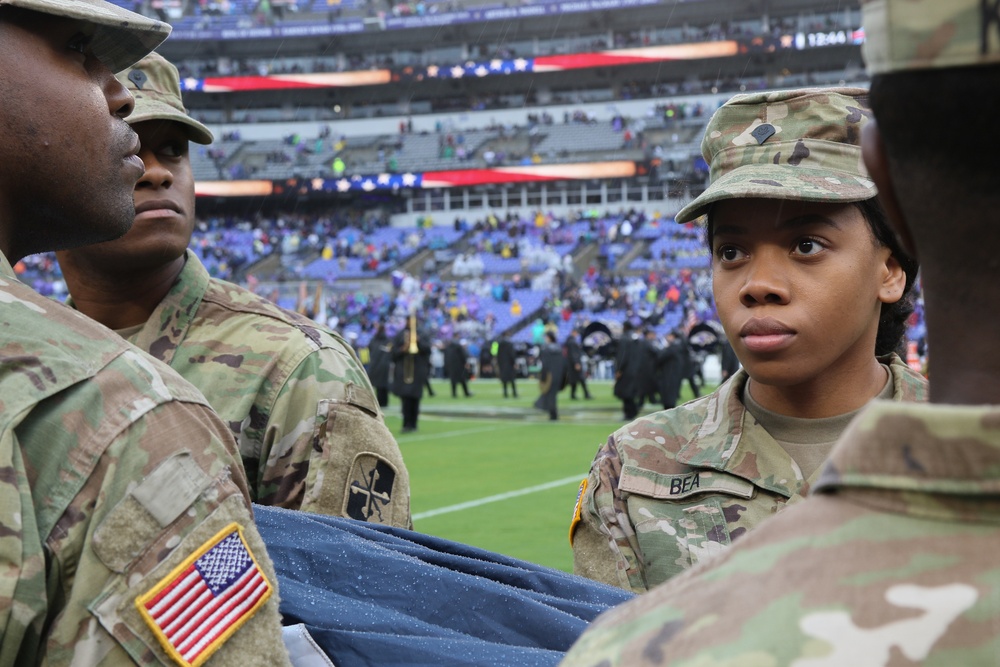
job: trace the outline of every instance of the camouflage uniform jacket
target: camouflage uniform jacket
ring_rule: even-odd
[[[811,495],[752,532],[719,557],[602,616],[581,638],[562,663],[573,666],[716,665],[816,667],[850,665],[994,666],[1000,658],[1000,418],[1000,407],[898,404],[877,400],[853,421],[835,447]]]
[[[572,529],[575,573],[641,593],[679,573],[705,557],[714,554],[782,508],[791,499],[799,500],[810,485],[789,455],[748,413],[741,399],[748,376],[743,369],[711,394],[671,410],[657,412],[636,420],[615,432],[598,452],[577,503]],[[894,355],[881,360],[891,367],[894,400],[919,401],[926,399],[926,381]]]
[[[190,250],[178,280],[141,330],[129,340],[167,364],[200,389],[236,436],[255,502],[263,504],[358,519],[410,528],[409,479],[398,445],[385,424],[367,374],[350,345],[339,335],[298,314],[289,312],[237,285],[212,278]]]
[[[0,344],[0,665],[162,665],[175,664],[136,602],[175,576],[175,569],[197,558],[204,547],[214,555],[213,541],[224,536],[242,539],[271,583],[275,582],[273,567],[252,520],[248,490],[232,435],[195,388],[167,367],[80,314],[38,294],[16,280],[7,260],[0,254],[0,298],[3,328]],[[277,595],[269,594],[253,605],[241,628],[208,644],[212,665],[289,664],[282,641]],[[203,609],[199,600],[190,609]]]

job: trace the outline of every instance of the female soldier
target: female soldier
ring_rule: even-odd
[[[676,216],[682,224],[707,213],[716,307],[729,340],[744,367],[712,394],[677,408],[642,417],[612,434],[596,455],[588,478],[582,483],[571,531],[576,573],[642,593],[719,550],[794,499],[804,496],[835,440],[857,411],[871,399],[924,400],[927,384],[892,352],[899,347],[912,306],[909,294],[918,267],[903,254],[888,227],[860,155],[861,128],[869,119],[863,89],[813,89],[737,96],[720,108],[709,122],[702,148],[711,169],[711,186]]]

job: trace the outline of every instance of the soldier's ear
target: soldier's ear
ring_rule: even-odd
[[[873,118],[862,130],[862,155],[869,174],[877,187],[879,200],[886,212],[889,224],[895,233],[901,245],[910,256],[918,260],[916,249],[897,197],[884,145],[876,122]]]

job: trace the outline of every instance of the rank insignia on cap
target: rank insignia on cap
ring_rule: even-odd
[[[777,132],[774,126],[768,123],[765,123],[760,125],[751,132],[751,135],[757,140],[759,145],[765,142]]]
[[[231,523],[200,547],[194,553],[149,591],[136,599],[136,607],[167,653],[182,667],[199,667],[266,602],[274,590],[250,550],[238,524]]]
[[[146,74],[142,70],[134,69],[128,73],[128,79],[135,85],[138,90],[142,90],[144,84],[147,82],[148,78]]]

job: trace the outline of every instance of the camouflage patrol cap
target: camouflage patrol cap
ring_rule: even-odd
[[[155,48],[167,38],[172,28],[168,24],[147,18],[102,0],[0,0],[0,6],[10,6],[41,13],[76,20],[92,25],[94,30],[90,47],[94,55],[112,71],[117,72],[127,67]]]
[[[131,124],[151,120],[170,120],[184,125],[189,139],[200,144],[211,144],[214,138],[209,129],[201,123],[188,115],[182,101],[178,71],[175,66],[153,51],[130,68],[118,74],[117,78],[132,94],[135,100],[135,109],[126,119]]]
[[[902,70],[943,68],[1000,63],[1000,11],[994,2],[979,0],[862,0],[863,24],[865,31],[864,55],[869,73],[878,74]]]
[[[838,203],[857,202],[875,197],[877,191],[863,163],[860,149],[861,129],[870,118],[867,102],[867,91],[857,88],[814,88],[795,90],[737,95],[717,110],[708,123],[702,145],[702,154],[710,166],[710,186],[677,214],[676,221],[683,224],[706,214],[711,204],[728,199],[759,198]]]

